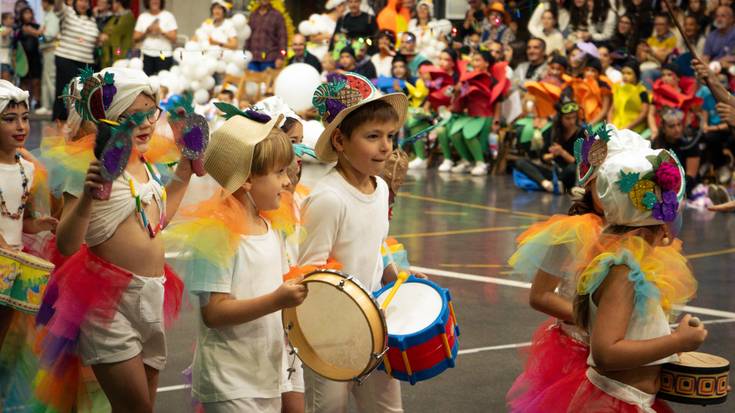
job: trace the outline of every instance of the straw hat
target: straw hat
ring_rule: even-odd
[[[349,72],[342,75],[329,75],[328,82],[320,85],[316,90],[312,100],[313,105],[320,113],[325,129],[320,135],[315,147],[316,155],[320,161],[329,163],[337,161],[338,156],[331,142],[331,138],[346,116],[365,104],[375,101],[382,100],[391,105],[398,114],[400,124],[403,125],[407,114],[408,104],[407,96],[402,93],[394,93],[382,95],[369,80],[358,74]]]
[[[229,116],[225,123],[212,134],[204,158],[204,167],[207,173],[224,188],[227,193],[234,193],[244,184],[250,174],[255,146],[266,138],[271,131],[282,119],[282,115],[272,118],[267,115],[250,110],[240,111],[232,105],[218,104],[218,108],[224,111],[226,116]]]

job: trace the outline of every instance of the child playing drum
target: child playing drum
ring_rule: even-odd
[[[21,90],[8,81],[0,80],[0,248],[12,251],[22,251],[22,234],[54,230],[57,223],[56,219],[49,217],[35,217],[31,202],[34,185],[34,164],[23,158],[19,152],[23,147],[30,131],[29,121],[28,92]],[[0,349],[11,322],[14,309],[29,311],[33,306],[37,311],[38,305],[30,306],[20,294],[12,296],[3,294],[12,283],[27,283],[29,289],[41,295],[48,279],[23,279],[23,273],[19,274],[21,279],[15,279],[13,274],[0,273]]]
[[[204,166],[208,174],[223,188],[214,197],[182,213],[189,219],[169,229],[167,237],[176,251],[186,251],[189,256],[183,259],[188,289],[199,297],[201,319],[192,369],[192,395],[203,404],[204,412],[255,412],[280,413],[282,407],[281,390],[290,377],[284,355],[285,345],[280,309],[299,305],[307,297],[306,287],[295,279],[283,282],[283,275],[288,272],[284,246],[279,233],[264,216],[262,212],[278,209],[281,195],[290,184],[287,169],[294,157],[291,142],[277,126],[283,117],[273,117],[251,110],[242,112],[230,106],[227,121],[215,132],[205,155]]]
[[[656,400],[662,364],[677,359],[677,353],[694,350],[702,344],[708,334],[702,325],[690,326],[691,315],[684,315],[674,333],[670,330],[668,317],[674,305],[681,305],[693,297],[696,291],[696,283],[686,259],[681,255],[680,244],[673,240],[671,226],[676,225],[685,191],[684,172],[677,158],[665,150],[641,149],[641,145],[634,145],[631,149],[609,155],[598,171],[596,189],[609,226],[600,239],[600,252],[580,274],[575,303],[575,320],[590,331],[590,353],[585,380],[576,389],[570,388],[575,379],[563,380],[552,387],[559,394],[575,392],[567,411],[663,412],[671,410],[663,402]]]
[[[379,176],[393,148],[394,135],[402,128],[407,112],[408,102],[405,95],[397,93],[380,96],[370,81],[352,72],[341,76],[330,77],[329,82],[318,87],[313,100],[314,105],[320,113],[326,128],[319,138],[316,147],[317,157],[324,162],[337,162],[336,166],[322,178],[305,201],[302,211],[306,237],[300,248],[299,265],[324,265],[330,257],[341,263],[345,272],[353,276],[369,291],[377,291],[383,283],[397,279],[394,266],[383,269],[380,249],[388,234],[388,186]],[[359,386],[353,383],[333,381],[320,376],[305,366],[304,370],[306,412],[346,412],[350,393],[354,397],[360,411],[402,412],[402,405],[399,381],[378,372],[370,376]]]

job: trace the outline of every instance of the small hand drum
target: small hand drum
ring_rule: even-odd
[[[333,270],[318,270],[308,274],[302,282],[308,287],[309,294],[302,305],[282,310],[283,323],[289,341],[304,364],[321,376],[334,381],[362,381],[379,365],[387,348],[387,329],[382,312],[370,293],[349,275]]]
[[[398,290],[386,309],[385,313],[388,329],[388,351],[380,368],[395,378],[413,384],[436,376],[450,367],[454,367],[459,347],[459,330],[449,292],[431,281],[411,276]],[[390,283],[380,290],[374,293],[379,303],[384,302],[394,284]]]
[[[729,362],[722,357],[700,352],[687,352],[680,355],[679,361],[665,364],[662,368],[661,375],[661,387],[658,394],[660,398],[674,402],[685,404],[703,405],[720,404],[726,401],[729,383]]]
[[[23,252],[0,249],[0,305],[6,305],[17,310],[33,314],[39,309],[49,275],[55,269],[53,264],[40,258]]]

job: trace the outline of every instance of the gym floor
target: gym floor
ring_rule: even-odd
[[[410,174],[398,197],[390,233],[406,246],[411,264],[451,292],[461,332],[457,366],[432,379],[413,386],[403,382],[403,401],[406,412],[503,412],[505,392],[522,369],[522,352],[527,346],[533,332],[546,317],[528,306],[528,282],[509,272],[506,262],[513,251],[515,237],[530,225],[555,213],[564,213],[569,205],[569,197],[516,190],[509,176],[472,177],[440,174],[431,171]],[[698,294],[687,311],[701,318],[709,331],[708,339],[700,350],[735,361],[735,280],[732,276],[735,268],[735,215],[704,213],[686,209],[683,229],[680,236],[699,282]],[[166,369],[161,372],[156,412],[193,412],[188,389],[184,384],[181,373],[191,362],[196,334],[196,314],[190,305],[168,336],[169,359]],[[303,181],[309,187],[326,169],[307,163]],[[735,408],[732,395],[726,404],[706,408],[706,412],[732,412]],[[671,404],[676,412],[701,412],[703,407]],[[32,139],[27,143],[30,150],[38,145],[40,125],[34,122]]]

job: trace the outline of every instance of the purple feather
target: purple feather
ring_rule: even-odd
[[[198,153],[204,150],[204,138],[202,130],[199,126],[194,126],[186,132],[183,136],[184,145],[190,150]]]
[[[263,113],[255,111],[251,109],[248,109],[244,111],[244,115],[248,118],[254,121],[261,123],[266,123],[270,121],[271,117]]]
[[[117,92],[117,90],[114,84],[105,84],[102,89],[103,101],[103,105],[105,110],[109,109],[114,97]]]
[[[588,157],[591,147],[594,142],[594,138],[592,137],[588,137],[590,138],[584,138],[583,143],[582,152],[583,160],[584,162],[588,162]]]
[[[332,99],[327,99],[326,104],[328,114],[327,121],[331,123],[338,114],[343,110],[348,107],[338,100]]]

